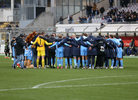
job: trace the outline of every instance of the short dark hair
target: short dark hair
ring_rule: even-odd
[[[117,38],[117,35],[112,36],[116,38]]]
[[[22,34],[20,34],[20,37],[24,37],[24,35]]]
[[[84,36],[87,36],[87,33],[83,33]]]
[[[41,35],[41,33],[37,33],[37,35]]]
[[[52,33],[52,36],[54,34],[56,37],[56,34],[57,33]]]
[[[42,35],[46,33],[42,32],[41,32]]]
[[[113,38],[113,35],[111,33],[110,37]]]
[[[109,38],[109,36],[107,34],[105,37]]]

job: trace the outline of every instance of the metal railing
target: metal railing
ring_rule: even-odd
[[[56,24],[80,24],[93,23],[98,23],[96,24],[100,23],[111,24],[138,24],[138,21],[131,21],[117,22],[107,22],[107,20],[88,20],[81,22],[73,20],[74,21],[60,21]]]

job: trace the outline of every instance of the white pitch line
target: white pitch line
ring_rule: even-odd
[[[81,87],[94,86],[100,86],[113,85],[120,85],[133,84],[137,84],[138,82],[131,82],[127,83],[112,83],[98,84],[93,84],[79,85],[68,85],[62,86],[58,86],[44,87],[45,88],[59,88],[72,87]]]
[[[119,76],[109,76],[95,77],[83,78],[71,79],[58,81],[49,82],[45,83],[39,84],[31,88],[39,88],[41,86],[50,84],[55,83],[59,83],[71,81],[82,80],[96,78],[104,78],[117,77],[125,77],[129,76],[127,77],[132,76],[134,75],[121,75]]]
[[[121,85],[134,84],[138,84],[138,82],[130,82],[126,83],[112,83],[98,84],[93,84],[79,85],[73,85],[59,86],[55,86],[45,87],[31,88],[21,88],[7,89],[0,89],[0,92],[8,91],[19,90],[28,90],[31,89],[29,90],[34,89],[44,89],[48,88],[46,89],[51,88],[62,88],[71,87],[69,88],[76,87],[86,87],[90,86],[88,87],[95,86],[103,86],[116,85]]]

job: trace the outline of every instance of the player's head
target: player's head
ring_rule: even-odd
[[[20,38],[22,38],[23,40],[24,36],[23,34],[22,34],[20,34]]]
[[[112,34],[108,36],[110,37],[108,38],[111,38],[112,40],[113,36]]]
[[[114,35],[113,38],[117,38],[117,35]]]
[[[43,32],[41,32],[41,35],[44,36],[46,34]]]
[[[15,38],[17,37],[13,37],[13,40],[17,39]]]
[[[51,34],[55,37],[56,37],[56,34],[55,33]]]
[[[49,38],[49,35],[47,34],[46,33],[45,37]]]
[[[42,35],[40,34],[42,33],[37,33],[38,36]]]
[[[106,34],[105,39],[108,39],[110,37],[107,35]]]
[[[72,38],[76,38],[76,35],[74,34],[73,33]]]
[[[58,38],[62,38],[62,34],[58,34]]]
[[[99,35],[99,37],[104,38],[104,36],[103,35]]]
[[[87,37],[87,33],[82,33],[84,34],[82,35]]]

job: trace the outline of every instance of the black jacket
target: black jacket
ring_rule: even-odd
[[[102,6],[100,9],[101,14],[102,12],[103,14],[105,10]]]
[[[16,47],[16,55],[19,55],[24,53],[23,45],[24,47],[25,45],[25,43],[22,38],[18,37],[16,39],[16,44],[17,42]]]
[[[13,45],[15,44],[13,44],[15,40],[12,40],[11,43],[11,47],[15,46]]]
[[[97,54],[100,55],[105,55],[105,49],[107,45],[106,41],[104,39],[101,39],[97,40],[97,43],[93,45],[95,46],[91,47],[93,48],[97,47]]]

